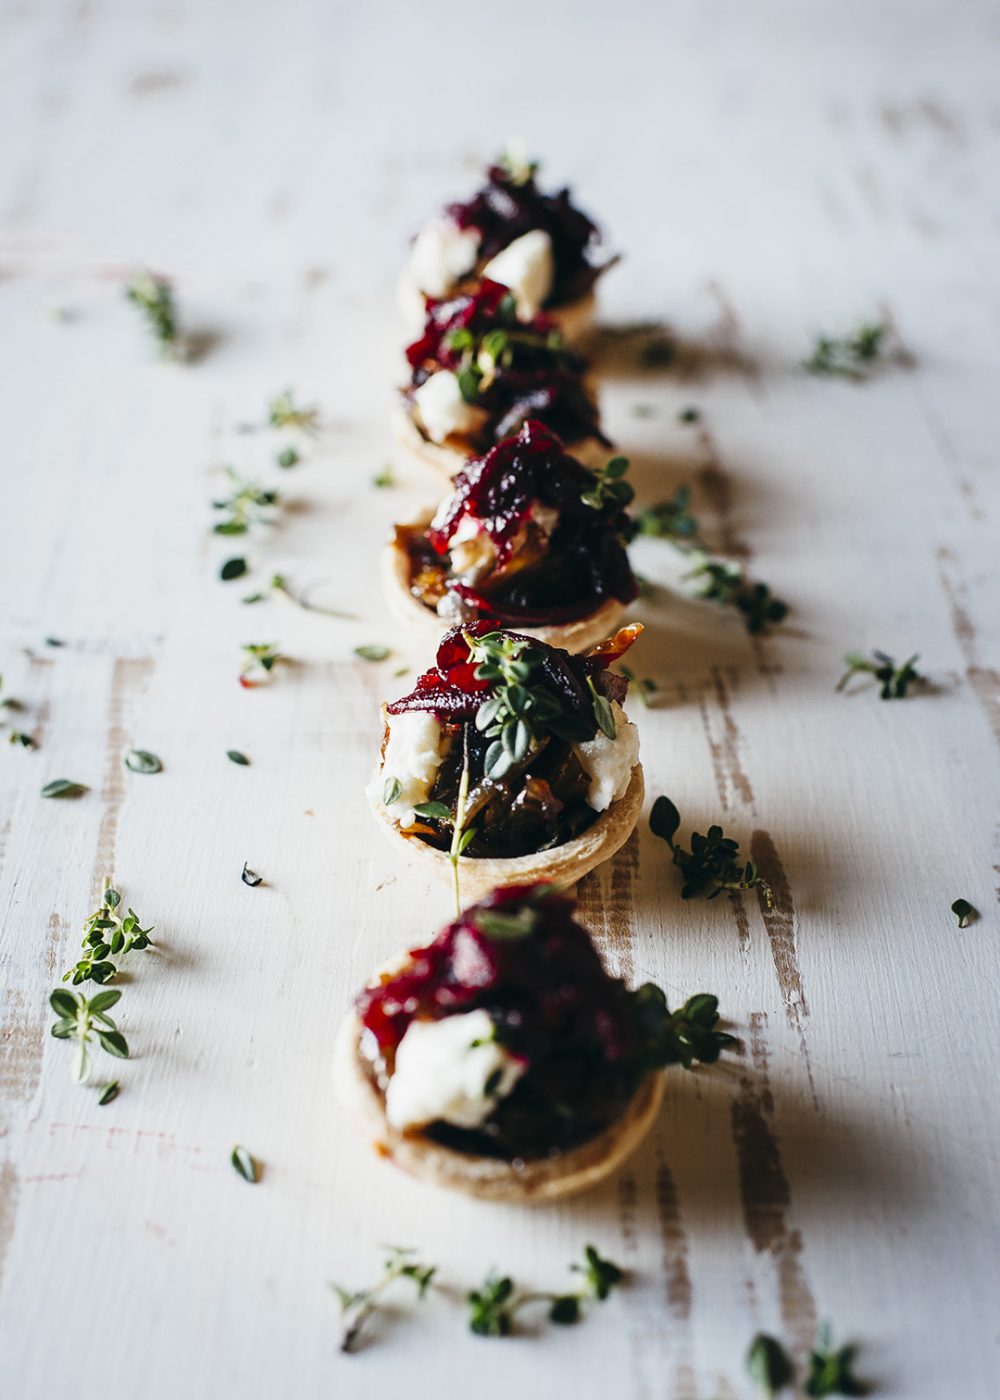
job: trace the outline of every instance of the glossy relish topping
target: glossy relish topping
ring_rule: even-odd
[[[527,322],[518,321],[513,295],[501,284],[484,279],[469,290],[441,300],[428,299],[424,332],[405,351],[413,374],[404,396],[412,406],[414,393],[434,374],[444,369],[456,375],[463,401],[481,411],[479,426],[463,435],[473,449],[483,451],[517,429],[529,416],[540,419],[570,442],[591,438],[608,445],[600,431],[597,405],[585,383],[586,361],[566,348],[561,335],[550,319],[542,314]]]
[[[431,713],[444,728],[447,742],[427,801],[416,808],[417,820],[405,833],[444,851],[451,849],[457,825],[463,840],[460,852],[469,857],[514,857],[550,849],[579,835],[596,820],[597,813],[587,800],[592,779],[575,746],[594,739],[600,729],[609,740],[615,738],[616,724],[612,703],[624,699],[628,681],[607,668],[630,647],[642,629],[637,625],[623,629],[589,656],[579,657],[514,632],[499,630],[493,620],[481,620],[449,631],[440,642],[435,667],[421,676],[413,692],[386,706],[390,717],[419,709]]]
[[[632,490],[619,478],[614,491],[599,490],[597,475],[567,453],[556,434],[532,418],[517,434],[466,465],[454,480],[452,495],[429,528],[399,527],[396,538],[410,558],[410,589],[417,599],[443,616],[473,620],[486,614],[516,626],[557,625],[588,616],[608,600],[630,603],[638,591],[625,546],[635,530],[626,509]]]
[[[572,204],[569,190],[565,188],[553,194],[542,193],[536,183],[536,165],[506,160],[488,168],[483,185],[470,200],[447,205],[446,214],[461,229],[475,228],[480,234],[480,267],[522,235],[534,230],[543,230],[551,238],[556,276],[548,304],[555,307],[573,302],[586,294],[615,259],[601,255],[601,236],[595,223]]]
[[[464,912],[427,946],[411,949],[405,967],[358,997],[362,1059],[376,1083],[383,1089],[393,1071],[396,1050],[413,1020],[435,1020],[481,1008],[488,1011],[498,1043],[525,1068],[515,1085],[479,1127],[467,1130],[437,1121],[424,1130],[431,1138],[456,1149],[514,1160],[550,1156],[594,1136],[620,1115],[648,1072],[669,1063],[714,1060],[730,1038],[713,1031],[718,1013],[714,997],[695,998],[672,1017],[661,991],[650,983],[633,992],[607,973],[587,932],[574,918],[574,900],[545,883],[500,888]]]

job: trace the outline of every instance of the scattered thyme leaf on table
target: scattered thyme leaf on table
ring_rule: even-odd
[[[803,362],[803,367],[812,374],[841,377],[856,381],[864,379],[882,354],[889,329],[884,323],[861,323],[853,334],[845,337],[818,336],[810,359]]]
[[[249,887],[254,888],[260,886],[263,882],[263,877],[251,869],[245,861],[240,877],[242,882]]]
[[[830,1327],[825,1325],[809,1357],[807,1374],[803,1386],[806,1395],[820,1399],[832,1396],[863,1396],[868,1389],[852,1374],[858,1348],[853,1345],[847,1345],[837,1348],[833,1346]]]
[[[512,1278],[490,1273],[478,1289],[471,1290],[466,1296],[470,1329],[475,1335],[497,1337],[509,1336],[513,1330],[517,1312],[523,1307],[539,1303],[547,1304],[549,1321],[559,1325],[573,1325],[582,1319],[588,1303],[606,1300],[610,1293],[624,1278],[624,1273],[616,1264],[600,1255],[593,1245],[585,1246],[583,1262],[570,1265],[571,1272],[581,1275],[580,1288],[562,1293],[548,1292],[517,1292]]]
[[[245,575],[248,571],[248,566],[245,557],[238,556],[225,560],[219,570],[219,578],[223,581],[232,581]]]
[[[650,678],[639,678],[629,667],[620,664],[620,670],[629,683],[630,690],[635,692],[643,705],[648,707],[651,703],[651,698],[658,690],[657,683]]]
[[[268,408],[268,422],[270,426],[282,429],[290,428],[314,435],[318,431],[319,421],[319,410],[314,407],[301,407],[296,405],[292,390],[287,390],[270,401]]]
[[[391,464],[386,464],[372,479],[372,486],[378,489],[388,489],[396,485],[393,469]]]
[[[224,468],[232,487],[229,495],[212,501],[213,509],[226,512],[226,517],[213,526],[213,533],[224,536],[244,536],[253,524],[269,522],[271,518],[271,508],[279,504],[281,495],[275,490],[262,488],[257,484],[244,478],[230,466]]]
[[[120,1085],[119,1081],[115,1080],[106,1084],[103,1088],[98,1098],[98,1106],[105,1106],[109,1104],[117,1098],[120,1092]]]
[[[746,1357],[746,1367],[748,1374],[758,1387],[761,1395],[769,1400],[792,1382],[794,1375],[793,1365],[781,1343],[771,1336],[760,1332],[752,1341]]]
[[[87,793],[90,789],[85,785],[68,779],[55,779],[46,784],[41,790],[41,797],[58,799],[69,798],[76,798]]]
[[[231,1164],[236,1172],[249,1184],[257,1184],[260,1176],[258,1163],[249,1151],[241,1145],[235,1145],[232,1150],[230,1158]]]
[[[877,649],[869,657],[857,652],[848,653],[843,659],[847,669],[838,681],[835,689],[842,692],[855,675],[871,674],[880,684],[880,698],[886,700],[905,697],[911,685],[925,682],[925,677],[915,670],[915,664],[919,659],[919,654],[915,654],[899,666],[891,656]]]
[[[253,688],[267,679],[276,665],[285,659],[278,649],[277,644],[244,644],[241,649],[246,655],[239,679],[241,685],[245,688]]]
[[[701,412],[696,406],[688,406],[679,411],[677,420],[683,424],[689,425],[698,423],[701,419]]]
[[[278,467],[284,469],[290,469],[299,463],[301,459],[301,455],[294,446],[288,446],[277,453],[275,460]]]
[[[101,904],[85,921],[82,943],[83,957],[63,975],[63,982],[71,980],[74,986],[88,980],[103,984],[111,980],[117,972],[117,966],[109,959],[124,957],[132,951],[144,951],[153,943],[149,936],[155,927],[143,928],[138,916],[130,906],[125,915],[121,913],[122,902],[120,893],[105,880]]]
[[[341,1311],[341,1331],[340,1350],[348,1354],[357,1350],[366,1323],[376,1311],[382,1293],[397,1280],[408,1279],[416,1286],[418,1300],[424,1300],[436,1272],[436,1266],[423,1265],[414,1258],[415,1251],[407,1247],[391,1246],[384,1262],[382,1277],[370,1288],[358,1290],[349,1290],[336,1283],[330,1283],[329,1287],[339,1300]]]
[[[691,851],[686,850],[674,840],[680,824],[680,814],[671,800],[664,795],[654,801],[650,817],[650,827],[654,835],[666,841],[672,852],[674,864],[680,869],[683,879],[681,898],[688,899],[705,894],[710,900],[725,891],[732,894],[759,888],[769,909],[773,904],[773,893],[769,884],[760,873],[752,860],[744,863],[740,860],[738,842],[724,836],[723,828],[713,824],[705,835],[696,832],[691,835]]]
[[[107,1013],[120,999],[122,993],[116,989],[102,990],[90,999],[64,988],[57,988],[50,995],[50,1004],[58,1018],[50,1032],[55,1038],[73,1040],[76,1044],[71,1068],[73,1077],[79,1083],[86,1082],[91,1069],[90,1048],[94,1037],[106,1052],[118,1058],[128,1058],[128,1048],[125,1038]]]
[[[125,766],[131,771],[142,774],[155,774],[162,771],[162,763],[158,756],[148,751],[136,749],[132,749],[125,754],[124,761]]]
[[[167,358],[177,358],[179,353],[179,327],[175,299],[171,284],[168,279],[147,271],[137,271],[129,279],[125,287],[126,297],[144,313],[149,328],[161,347],[161,353]]]
[[[232,749],[226,751],[228,759],[235,764],[241,766],[250,766],[250,761],[246,755],[239,751]]]
[[[958,898],[951,905],[951,912],[956,916],[960,930],[967,927],[971,919],[978,917],[978,912],[972,904],[963,898]]]
[[[379,662],[387,659],[391,653],[390,647],[379,644],[368,644],[354,647],[354,654],[360,659],[370,662]]]

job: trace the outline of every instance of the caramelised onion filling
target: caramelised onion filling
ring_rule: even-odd
[[[453,493],[428,527],[398,526],[395,543],[408,554],[410,591],[422,604],[453,620],[471,620],[488,614],[516,626],[557,625],[588,616],[609,599],[629,603],[638,591],[625,548],[634,527],[620,499],[594,499],[596,475],[567,453],[558,437],[541,423],[530,419],[516,436],[506,440],[483,457],[470,462],[455,479]]]

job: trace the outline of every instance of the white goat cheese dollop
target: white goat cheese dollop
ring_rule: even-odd
[[[443,217],[430,220],[417,235],[411,248],[410,261],[411,274],[418,288],[426,295],[437,298],[445,296],[457,281],[473,270],[478,256],[480,235],[477,229],[462,229],[450,219]]]
[[[430,375],[412,394],[412,399],[428,437],[435,443],[442,443],[452,434],[471,434],[479,427],[485,416],[482,410],[466,402],[461,393],[457,376],[450,371],[440,370]]]
[[[414,806],[427,800],[440,766],[444,737],[443,730],[432,713],[414,710],[387,717],[389,736],[382,767],[373,780],[369,790],[372,799],[383,805],[387,813],[404,828],[411,825],[415,819]],[[386,805],[383,800],[386,783],[395,778],[401,785],[401,792],[394,802]]]
[[[486,1010],[480,1009],[434,1021],[412,1021],[396,1050],[394,1071],[389,1079],[385,1097],[387,1121],[400,1131],[441,1120],[466,1129],[479,1126],[492,1112],[498,1100],[509,1094],[526,1068],[495,1041],[493,1024]]]
[[[532,230],[516,239],[487,263],[481,275],[509,288],[515,298],[518,316],[523,320],[529,320],[538,314],[552,290],[555,274],[554,254],[550,235],[543,230]]]
[[[637,729],[617,703],[613,701],[612,706],[616,729],[615,739],[609,739],[600,729],[592,740],[578,743],[575,747],[580,762],[590,779],[587,802],[595,811],[602,812],[623,796],[629,785],[632,771],[639,758],[639,738]]]

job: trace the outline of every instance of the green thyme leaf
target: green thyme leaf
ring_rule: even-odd
[[[354,654],[361,659],[371,662],[378,662],[387,659],[391,653],[390,648],[382,645],[362,645],[354,648]]]
[[[179,333],[175,300],[170,282],[164,277],[145,271],[136,271],[125,285],[125,295],[144,315],[151,331],[160,344],[162,353],[167,356],[176,354]]]
[[[251,888],[255,888],[261,885],[263,881],[263,877],[249,868],[245,861],[241,874],[241,879],[244,884]]]
[[[954,901],[950,907],[952,912],[956,915],[959,929],[965,928],[972,918],[978,917],[978,911],[967,900],[960,898]]]
[[[259,1179],[259,1170],[258,1165],[254,1158],[246,1148],[240,1145],[235,1145],[232,1150],[230,1160],[233,1167],[240,1176],[247,1182],[255,1185]]]
[[[380,471],[373,476],[372,481],[372,486],[378,489],[385,489],[393,487],[396,484],[391,464],[386,464]]]
[[[45,785],[41,790],[41,796],[47,798],[77,798],[90,790],[86,785],[66,779],[56,779]]]
[[[919,659],[919,654],[915,654],[899,666],[891,656],[880,650],[874,650],[870,658],[858,652],[851,652],[845,655],[844,662],[847,668],[835,687],[836,691],[842,691],[854,676],[860,674],[871,674],[880,684],[880,699],[905,698],[911,685],[925,682],[925,677],[916,671],[915,664]]]
[[[296,448],[292,446],[288,446],[278,452],[275,459],[278,466],[283,469],[288,469],[294,467],[301,459],[300,454]]]
[[[399,779],[394,777],[388,777],[384,784],[382,797],[383,805],[387,806],[391,805],[398,800],[402,792],[402,785]]]
[[[98,1099],[98,1106],[105,1106],[113,1101],[120,1094],[120,1081],[114,1080],[105,1085]]]
[[[162,771],[162,764],[160,759],[154,754],[148,751],[134,749],[127,752],[124,759],[125,766],[131,771],[143,774],[154,774]]]
[[[414,805],[414,811],[418,816],[428,819],[451,823],[453,814],[447,805],[438,801],[429,801]]]
[[[862,323],[853,335],[841,338],[826,336],[817,337],[812,354],[802,365],[810,372],[817,375],[836,376],[856,381],[864,378],[882,353],[889,328],[882,323]]]
[[[220,580],[227,581],[238,579],[247,573],[248,567],[244,557],[234,557],[225,561],[220,568],[219,574]]]
[[[852,1374],[858,1348],[852,1344],[834,1349],[829,1327],[824,1327],[817,1343],[810,1354],[806,1379],[803,1387],[806,1395],[820,1400],[824,1397],[843,1396],[851,1397],[865,1395],[866,1387]]]
[[[232,749],[226,751],[228,759],[235,764],[242,766],[250,766],[250,761],[247,756],[240,751]]]
[[[746,1365],[749,1376],[759,1387],[763,1396],[770,1398],[791,1383],[794,1375],[792,1364],[781,1344],[771,1336],[761,1333],[753,1339],[746,1358]]]
[[[688,406],[679,411],[678,416],[678,420],[684,424],[693,424],[699,422],[701,418],[701,411],[696,407],[692,406]]]

